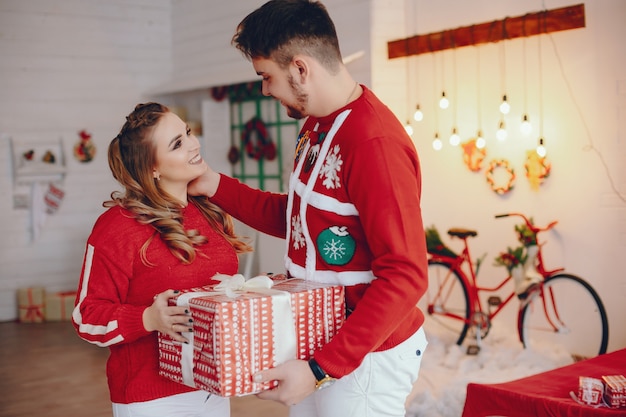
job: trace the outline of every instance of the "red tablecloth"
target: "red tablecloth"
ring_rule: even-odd
[[[510,382],[495,384],[482,384],[472,383],[468,384],[465,404],[462,417],[504,416],[509,417],[521,417],[538,416],[555,417],[565,416],[569,417],[626,416],[626,409],[610,409],[606,407],[595,408],[577,403],[571,398],[569,392],[574,391],[577,395],[580,376],[599,378],[604,375],[626,374],[626,349],[617,351],[579,362],[560,368]]]

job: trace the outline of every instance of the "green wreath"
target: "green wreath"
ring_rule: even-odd
[[[248,156],[256,160],[264,158],[268,160],[273,160],[276,156],[276,148],[274,144],[271,140],[268,135],[267,129],[264,123],[259,117],[255,116],[246,123],[243,131],[242,132],[242,142]]]

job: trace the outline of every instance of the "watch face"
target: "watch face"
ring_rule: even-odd
[[[326,388],[332,385],[336,382],[336,379],[331,377],[326,376],[325,378],[318,382],[316,387],[318,390]]]

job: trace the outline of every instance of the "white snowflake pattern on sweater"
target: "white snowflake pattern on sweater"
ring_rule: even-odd
[[[331,151],[327,155],[323,165],[320,170],[319,177],[324,179],[323,180],[322,184],[328,189],[334,188],[333,189],[341,187],[340,179],[338,173],[341,169],[343,161],[339,153],[340,149],[339,145],[335,145]]]
[[[299,215],[297,215],[292,217],[292,234],[291,232],[293,243],[294,249],[298,250],[299,249],[305,246],[305,239],[303,233],[301,220]]]

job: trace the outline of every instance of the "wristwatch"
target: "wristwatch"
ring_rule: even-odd
[[[336,379],[327,374],[321,367],[316,360],[312,358],[308,362],[312,372],[316,379],[316,390],[319,390],[328,387],[336,382]]]

